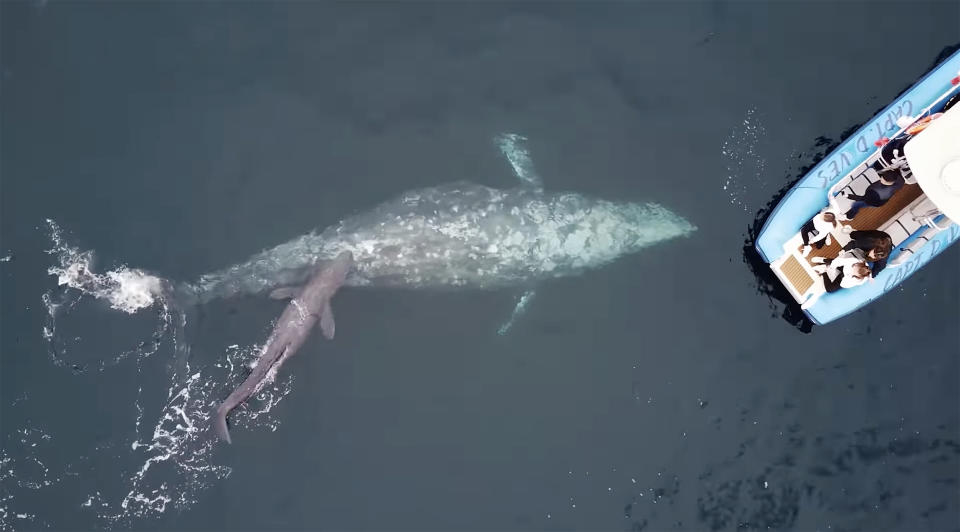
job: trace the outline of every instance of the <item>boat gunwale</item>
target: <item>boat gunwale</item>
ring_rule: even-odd
[[[915,115],[909,123],[899,129],[887,139],[888,142],[893,139],[898,137],[908,129],[922,119],[928,117],[932,108],[946,99],[955,92],[960,93],[960,85],[953,85],[945,91],[935,100],[922,110],[919,114]],[[887,143],[883,143],[866,158],[858,164],[829,188],[827,194],[827,199],[829,204],[836,207],[834,199],[837,192],[836,188],[844,181],[856,172],[862,164],[880,155]],[[911,137],[918,135],[922,131],[911,135]]]

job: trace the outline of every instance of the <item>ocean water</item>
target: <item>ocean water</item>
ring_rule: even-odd
[[[78,530],[958,530],[960,247],[947,250],[881,301],[830,325],[811,328],[795,320],[750,259],[750,238],[769,203],[851,127],[862,123],[932,67],[940,53],[960,43],[960,6],[955,2],[682,2],[578,3],[64,2],[0,2],[0,530]],[[214,302],[185,314],[149,301],[147,276],[187,281],[415,188],[462,180],[509,188],[518,181],[492,139],[503,132],[522,134],[544,186],[608,199],[657,202],[698,226],[694,234],[655,245],[580,275],[543,283],[505,336],[497,334],[522,293],[513,290],[433,292],[345,289],[334,299],[338,336],[330,343],[315,334],[264,392],[234,417],[233,446],[220,445],[207,429],[209,409],[239,383],[285,303],[257,296]]]

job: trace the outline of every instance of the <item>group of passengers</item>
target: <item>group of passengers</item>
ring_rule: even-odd
[[[887,232],[879,230],[854,230],[849,232],[850,240],[842,249],[836,258],[815,257],[810,261],[816,264],[812,269],[821,275],[826,293],[831,293],[843,288],[849,288],[863,284],[875,277],[886,267],[887,260],[893,248],[892,238]],[[808,235],[805,239],[818,247],[823,247],[822,232],[815,237],[821,239],[816,241],[810,240]],[[817,217],[837,219],[833,213],[824,212]],[[845,233],[849,226],[844,226]],[[810,248],[806,244],[803,248]]]
[[[851,288],[865,283],[877,276],[882,271],[893,248],[892,238],[887,232],[875,229],[867,230],[852,230],[851,225],[842,225],[839,230],[850,235],[850,240],[836,258],[815,257],[811,259],[814,271],[821,275],[825,293],[831,293],[843,288]],[[805,258],[814,248],[819,249],[831,243],[831,233],[843,222],[852,220],[863,206],[880,207],[887,203],[905,184],[901,166],[896,168],[888,167],[878,172],[879,180],[873,183],[861,194],[843,193],[837,199],[845,199],[846,205],[837,212],[829,205],[800,228],[801,243],[800,250]],[[805,303],[805,307],[813,303],[815,298]]]
[[[878,158],[872,166],[878,173],[879,179],[868,186],[863,193],[842,192],[837,196],[838,204],[843,206],[835,210],[830,204],[800,228],[802,244],[799,249],[804,257],[808,256],[813,248],[819,249],[831,243],[831,232],[838,228],[838,223],[851,221],[864,206],[880,207],[887,203],[907,182],[912,175],[903,152],[906,143],[960,100],[959,93],[946,102],[941,112],[932,114],[915,122],[905,129],[903,134],[892,140],[885,139]],[[864,230],[853,230],[852,225],[842,225],[840,231],[849,235],[850,239],[836,258],[815,257],[811,259],[814,271],[821,275],[826,294],[844,288],[856,287],[873,279],[886,267],[887,259],[893,249],[892,237],[887,233],[878,229]],[[805,308],[813,304],[817,295],[801,305]]]

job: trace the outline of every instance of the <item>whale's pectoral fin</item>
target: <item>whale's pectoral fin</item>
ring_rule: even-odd
[[[272,291],[268,296],[272,299],[291,299],[296,297],[301,291],[303,287],[295,286],[287,286],[278,288]]]
[[[504,133],[496,136],[494,140],[497,146],[510,163],[516,176],[524,186],[530,187],[538,190],[543,188],[542,180],[535,169],[525,144],[527,140],[527,137],[512,133]]]
[[[502,336],[507,334],[515,322],[525,311],[529,303],[535,295],[535,291],[531,289],[526,291],[520,296],[510,317],[498,330],[498,334]]]
[[[332,309],[329,300],[325,304],[320,317],[320,326],[323,336],[329,340],[334,338],[335,330],[335,323]]]

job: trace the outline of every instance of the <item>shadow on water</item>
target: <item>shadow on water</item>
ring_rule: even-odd
[[[793,186],[822,160],[849,137],[859,130],[863,123],[858,123],[845,130],[836,141],[822,135],[816,139],[812,148],[811,162],[788,175],[790,181],[778,191],[766,205],[758,210],[752,223],[748,226],[743,247],[743,259],[756,278],[758,293],[767,296],[773,316],[776,317],[779,309],[778,301],[783,304],[782,318],[805,334],[812,332],[813,324],[760,255],[755,246],[756,239],[770,214]],[[941,50],[930,66],[914,80],[905,85],[891,101],[898,99],[919,80],[960,48],[960,43],[956,43]],[[886,102],[868,116],[874,117],[890,103]],[[806,156],[804,152],[796,157],[802,161]]]
[[[770,214],[796,183],[848,137],[857,131],[863,124],[857,124],[847,129],[836,142],[824,136],[817,138],[812,149],[811,162],[790,174],[790,181],[778,191],[768,203],[757,211],[753,221],[747,228],[743,249],[743,259],[756,278],[758,293],[768,297],[772,316],[776,317],[779,307],[777,300],[784,306],[781,317],[803,333],[811,333],[814,325],[803,312],[792,296],[783,285],[760,255],[755,246],[756,239]],[[805,153],[801,153],[796,157],[802,160],[809,156]]]

